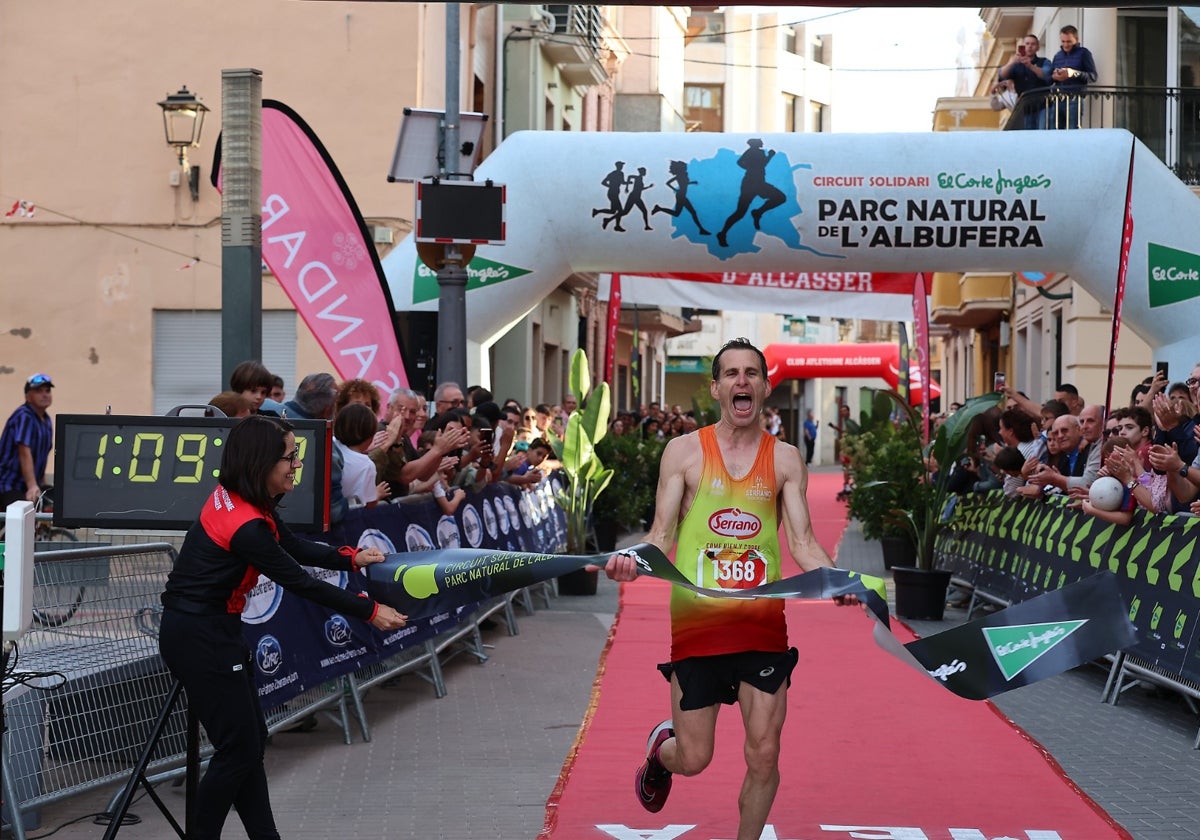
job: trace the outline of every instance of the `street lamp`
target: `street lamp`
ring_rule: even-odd
[[[198,202],[200,170],[189,163],[187,153],[188,147],[198,147],[203,125],[205,113],[209,110],[185,85],[178,92],[171,94],[157,103],[163,112],[164,128],[167,144],[176,151],[180,165],[187,176],[192,200]]]

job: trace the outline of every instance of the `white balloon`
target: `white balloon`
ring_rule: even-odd
[[[1124,499],[1125,487],[1118,479],[1110,476],[1104,476],[1095,480],[1089,490],[1089,498],[1093,505],[1100,510],[1109,511],[1115,511],[1120,507]]]

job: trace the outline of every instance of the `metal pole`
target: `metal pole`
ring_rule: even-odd
[[[261,187],[262,163],[261,138],[262,112],[262,71],[255,69],[224,69],[222,73],[222,279],[221,350],[222,388],[227,388],[232,370],[242,361],[262,359]]]
[[[445,264],[437,273],[439,293],[437,378],[441,381],[454,381],[464,388],[467,384],[466,324],[465,292],[468,276],[463,264],[463,254],[457,245],[447,245],[445,251]],[[444,145],[441,177],[451,180],[458,177],[460,139],[460,4],[456,2],[445,3],[446,24],[445,47],[446,52]]]

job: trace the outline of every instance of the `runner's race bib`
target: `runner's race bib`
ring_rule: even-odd
[[[702,551],[698,563],[698,576],[697,585],[727,590],[739,590],[753,588],[766,582],[767,561],[759,552],[753,549],[744,550],[733,548],[707,548]]]

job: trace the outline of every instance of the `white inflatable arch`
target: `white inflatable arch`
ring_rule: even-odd
[[[504,142],[478,169],[475,177],[508,185],[506,245],[479,249],[471,266],[467,303],[468,335],[472,342],[488,346],[572,272],[620,272],[625,300],[696,306],[695,294],[729,309],[771,308],[777,311],[908,319],[912,308],[903,295],[875,292],[872,273],[999,271],[1066,272],[1103,303],[1114,300],[1128,192],[1133,221],[1123,320],[1179,371],[1192,364],[1198,354],[1192,345],[1200,310],[1200,200],[1127,130],[1061,131],[945,132],[922,134],[773,134],[519,132]],[[384,263],[394,302],[401,309],[437,309],[437,280],[418,262],[411,237],[395,249]],[[648,275],[690,273],[768,278],[756,284],[697,283]]]

